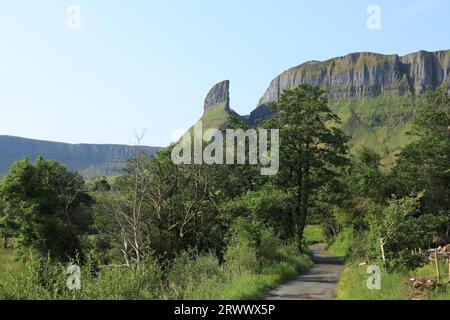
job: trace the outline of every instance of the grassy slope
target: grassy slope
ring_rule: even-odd
[[[410,128],[410,121],[415,111],[423,102],[423,97],[415,98],[411,96],[384,95],[372,99],[352,100],[341,102],[335,102],[330,104],[331,109],[342,119],[344,129],[352,138],[351,144],[352,150],[356,150],[366,146],[372,148],[376,151],[385,156],[385,164],[392,163],[393,157],[393,153],[412,141],[413,137],[406,135]]]
[[[196,123],[202,122],[203,133],[209,129],[218,129],[222,127],[226,123],[230,116],[230,114],[225,108],[225,104],[218,104],[212,107],[211,107],[203,113],[202,117]],[[194,134],[194,125],[187,131],[193,136]]]
[[[218,128],[219,128],[227,121],[230,116],[230,114],[226,111],[225,106],[224,104],[219,104],[217,105],[212,107],[205,111],[199,121],[202,121],[203,125],[203,129]]]

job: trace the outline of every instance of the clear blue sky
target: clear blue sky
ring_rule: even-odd
[[[238,112],[244,115],[253,109],[273,78],[286,69],[312,59],[321,60],[357,51],[369,51],[404,54],[422,49],[432,51],[450,48],[450,0],[369,0],[314,1],[288,0],[181,0],[177,1],[119,0],[20,0],[8,1],[2,0],[0,10],[0,134],[16,135],[25,137],[76,143],[133,143],[133,131],[149,127],[143,143],[151,145],[167,145],[174,130],[188,128],[201,116],[204,97],[212,85],[224,79],[231,80],[231,105]],[[81,30],[73,31],[66,27],[66,7],[75,3],[81,7]],[[369,30],[366,26],[368,5],[379,5],[382,11],[382,30]]]

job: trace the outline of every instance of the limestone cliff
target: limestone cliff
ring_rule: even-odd
[[[450,50],[445,51],[431,52],[421,51],[404,56],[394,55],[385,55],[367,52],[355,53],[325,61],[311,61],[285,71],[274,79],[265,93],[260,100],[256,109],[250,116],[250,122],[268,115],[268,104],[277,100],[281,93],[286,89],[292,88],[304,83],[319,85],[326,89],[330,102],[358,99],[374,98],[384,94],[403,95],[419,95],[435,88],[442,83],[450,84]]]
[[[228,112],[230,109],[229,85],[229,79],[224,81],[220,82],[213,86],[209,92],[205,99],[204,108],[205,111],[209,109],[213,108],[218,105],[223,105]]]
[[[425,103],[423,94],[443,84],[450,93],[450,50],[433,52],[421,51],[403,56],[395,55],[385,55],[367,52],[355,53],[325,61],[311,61],[285,71],[274,79],[258,103],[257,108],[244,118],[251,126],[257,126],[259,122],[271,114],[269,107],[270,103],[276,101],[284,90],[296,87],[304,83],[318,85],[325,89],[328,96],[330,108],[341,118],[343,130],[352,137],[350,145],[354,151],[364,147],[370,147],[384,156],[383,160],[386,165],[393,163],[395,153],[401,148],[413,140],[413,136],[409,135],[411,120],[417,110]]]

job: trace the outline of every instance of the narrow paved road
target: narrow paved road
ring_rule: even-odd
[[[272,291],[267,295],[266,299],[271,300],[334,300],[336,286],[343,268],[338,258],[325,250],[325,245],[321,244],[310,246],[313,252],[313,260],[315,263],[313,267],[307,272],[295,280],[280,286]]]

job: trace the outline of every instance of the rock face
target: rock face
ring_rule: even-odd
[[[383,160],[385,165],[392,164],[395,158],[395,152],[413,140],[412,136],[408,134],[409,124],[417,109],[421,107],[424,100],[424,93],[444,84],[450,94],[450,50],[433,52],[421,51],[403,56],[395,55],[384,55],[366,52],[355,53],[325,61],[311,61],[290,69],[284,72],[274,79],[254,110],[248,116],[244,116],[245,121],[252,126],[257,126],[263,120],[272,114],[269,107],[270,103],[277,101],[284,90],[296,87],[302,84],[320,85],[326,92],[331,110],[341,118],[344,131],[352,138],[350,145],[352,150],[357,150],[362,147],[370,147],[384,156]]]
[[[220,104],[224,104],[225,106],[225,110],[230,111],[229,83],[230,84],[229,80],[225,80],[215,85],[209,92],[205,100],[204,107],[205,111],[216,106]]]
[[[12,163],[27,157],[33,162],[38,156],[42,156],[46,159],[59,161],[72,171],[77,171],[86,178],[91,178],[97,176],[118,174],[129,158],[135,156],[138,148],[134,146],[119,145],[71,144],[35,140],[9,136],[0,136],[0,176],[7,173]],[[148,147],[142,146],[141,150],[151,155],[161,149],[156,147]]]
[[[384,55],[373,53],[355,53],[325,61],[311,61],[288,70],[284,72],[273,80],[266,92],[260,100],[256,109],[250,116],[250,122],[267,114],[267,104],[276,101],[285,89],[293,88],[305,83],[322,86],[327,92],[330,101],[341,101],[354,98],[359,99],[375,97],[385,94],[403,95],[408,94],[417,95],[433,89],[445,82],[450,83],[450,50],[445,51],[431,52],[421,51],[404,56],[392,55]]]

